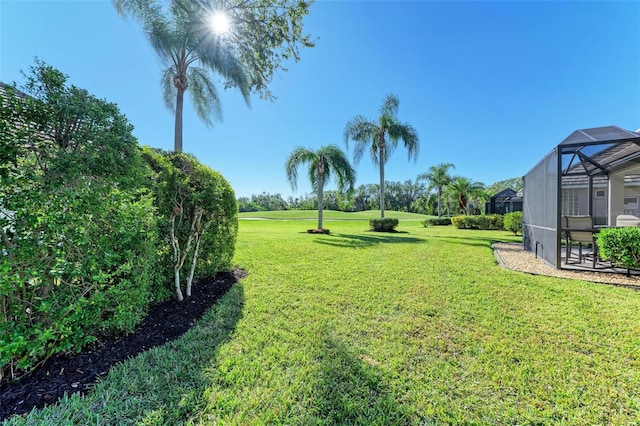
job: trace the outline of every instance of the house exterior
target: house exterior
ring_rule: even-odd
[[[510,188],[508,188],[492,196],[489,201],[485,203],[485,214],[504,214],[517,211],[522,211],[523,207],[523,199],[522,192],[521,194]]]
[[[588,215],[592,217],[594,225],[616,226],[618,216],[625,215],[640,216],[640,133],[626,130],[616,126],[606,126],[576,130],[561,142],[532,168],[523,178],[523,247],[559,270],[562,266],[561,247],[564,232],[563,215]]]

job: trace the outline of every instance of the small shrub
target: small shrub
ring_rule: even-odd
[[[451,218],[446,217],[448,218],[431,218],[424,220],[421,222],[424,227],[431,226],[444,226],[451,225],[452,223]]]
[[[513,212],[505,214],[503,219],[504,229],[508,231],[514,232],[515,235],[522,234],[523,222],[523,212],[519,211],[515,211],[517,212]]]
[[[629,268],[640,269],[640,228],[634,227],[625,227],[623,228],[609,228],[601,230],[597,235],[597,241],[601,257],[606,260],[610,260],[615,266]]]
[[[377,218],[375,219],[370,219],[369,222],[370,230],[378,232],[393,232],[399,223],[399,220],[395,218]]]
[[[495,214],[493,215],[462,216],[456,216],[451,218],[452,224],[459,229],[495,230],[499,230],[503,229],[503,216]]]

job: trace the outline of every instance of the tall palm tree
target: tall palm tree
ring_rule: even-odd
[[[309,163],[309,168],[308,172],[310,181],[317,194],[318,203],[318,230],[323,230],[323,192],[324,188],[330,179],[332,174],[335,174],[338,185],[340,191],[348,190],[352,192],[356,177],[356,172],[349,162],[345,154],[335,145],[322,146],[317,152],[303,147],[296,148],[288,157],[285,166],[287,177],[292,189],[296,190],[298,173],[298,166],[304,163]]]
[[[444,189],[451,181],[452,178],[449,173],[449,169],[455,169],[455,166],[451,163],[440,163],[440,164],[431,166],[428,172],[421,174],[417,177],[417,180],[424,180],[428,182],[429,190],[436,189],[438,200],[438,217],[441,218],[441,211],[442,197]]]
[[[384,166],[393,150],[397,147],[398,141],[402,140],[404,145],[408,152],[409,160],[416,158],[419,148],[419,140],[416,130],[409,124],[400,122],[397,117],[399,106],[399,100],[394,94],[387,94],[380,109],[380,116],[377,122],[371,121],[361,115],[356,115],[346,125],[344,131],[344,140],[347,147],[350,139],[354,141],[354,162],[358,163],[367,149],[375,166],[379,166],[380,178],[380,200],[381,218],[384,218],[384,195],[385,189]]]
[[[149,41],[166,67],[161,78],[164,100],[167,107],[175,112],[174,151],[182,152],[183,114],[184,93],[189,89],[193,106],[199,118],[209,127],[213,124],[212,118],[221,118],[220,99],[210,74],[218,74],[239,88],[247,104],[249,104],[250,84],[231,44],[224,41],[224,35],[212,31],[204,18],[195,21],[189,17],[194,16],[192,8],[195,4],[189,0],[174,0],[164,8],[161,0],[111,0],[121,16],[130,16],[139,21]]]
[[[475,182],[471,179],[459,176],[453,178],[447,187],[449,194],[457,200],[458,207],[464,214],[468,215],[470,214],[469,205],[469,200],[475,197],[480,196],[484,193],[484,184],[479,182]]]

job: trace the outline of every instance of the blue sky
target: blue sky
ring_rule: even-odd
[[[486,184],[522,175],[575,129],[615,124],[630,131],[640,128],[640,2],[546,2],[316,1],[305,21],[305,32],[316,37],[316,48],[302,50],[300,61],[275,77],[271,87],[278,100],[269,103],[254,95],[249,109],[235,91],[222,92],[223,121],[208,129],[185,103],[184,150],[224,175],[240,197],[266,192],[297,196],[311,191],[302,172],[295,194],[287,183],[283,163],[295,146],[314,148],[333,143],[346,150],[341,136],[345,123],[357,113],[375,119],[385,93],[395,93],[400,99],[399,119],[415,126],[422,142],[417,162],[408,162],[406,151],[400,146],[387,163],[386,176],[391,182],[413,179],[432,165],[443,162],[455,163],[455,173]],[[118,105],[134,126],[139,143],[167,149],[173,148],[173,115],[163,104],[159,81],[162,66],[136,23],[119,18],[109,1],[24,1],[0,0],[0,81],[23,83],[20,70],[27,70],[36,56],[70,76],[69,82]],[[359,184],[378,183],[378,171],[365,156],[357,167]]]

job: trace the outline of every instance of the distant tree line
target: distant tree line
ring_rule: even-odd
[[[493,195],[509,187],[517,191],[522,187],[521,178],[513,178],[497,182],[487,187],[466,177],[453,177],[450,184],[445,185],[443,189],[441,212],[444,216],[479,214],[484,213],[484,203]],[[424,178],[399,182],[385,181],[385,209],[438,216],[438,198],[437,189]],[[380,209],[380,184],[364,184],[356,187],[352,193],[326,189],[323,194],[323,209],[351,212]],[[237,198],[239,212],[290,210],[317,210],[317,198],[315,193],[309,193],[296,197],[290,196],[285,199],[282,195],[264,192],[250,196]]]

